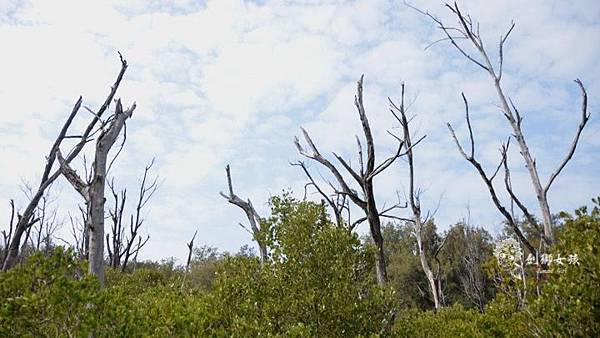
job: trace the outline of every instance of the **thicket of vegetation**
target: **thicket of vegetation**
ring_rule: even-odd
[[[576,252],[579,264],[565,264],[545,277],[537,285],[530,279],[524,304],[520,306],[514,289],[523,287],[520,280],[501,268],[492,253],[491,237],[482,230],[459,224],[449,230],[453,245],[444,246],[440,253],[441,268],[446,307],[435,312],[415,253],[416,244],[404,225],[387,224],[384,234],[389,243],[390,286],[381,287],[376,282],[374,246],[335,225],[328,216],[323,204],[296,200],[286,194],[271,200],[272,216],[265,221],[271,231],[267,236],[272,259],[263,264],[251,251],[243,250],[236,255],[220,254],[209,248],[197,248],[188,270],[168,262],[139,264],[133,271],[123,272],[113,269],[106,271],[106,288],[99,288],[97,279],[87,274],[85,264],[71,250],[58,247],[47,253],[37,252],[27,258],[26,262],[0,275],[0,336],[84,336],[92,332],[99,336],[271,336],[361,336],[377,335],[412,336],[594,336],[600,332],[600,261],[597,244],[600,239],[600,206],[597,200],[592,210],[581,208],[573,215],[563,214],[557,231],[558,243],[550,252],[556,256]],[[482,309],[469,290],[464,238],[469,234],[477,236],[486,266]],[[429,242],[440,241],[431,222]],[[535,275],[535,268],[531,266],[525,269],[525,275]],[[509,277],[502,280],[493,278],[499,274]]]
[[[425,11],[450,42],[467,60],[489,75],[511,133],[501,147],[499,162],[491,171],[478,160],[476,133],[471,126],[469,102],[463,93],[468,141],[464,143],[449,123],[448,128],[457,150],[481,178],[506,227],[496,239],[484,229],[463,221],[439,232],[433,214],[420,204],[423,191],[419,188],[418,145],[426,138],[411,131],[413,116],[408,116],[403,83],[398,104],[390,99],[390,111],[398,125],[388,132],[398,147],[386,159],[376,160],[376,146],[363,101],[363,76],[358,82],[354,101],[363,133],[356,138],[358,160],[354,164],[333,152],[333,159],[323,154],[307,130],[293,140],[303,161],[295,162],[307,179],[303,200],[286,191],[270,199],[271,214],[260,217],[250,199],[235,194],[230,165],[226,166],[227,192],[220,195],[243,211],[259,254],[245,245],[237,254],[223,253],[212,247],[194,247],[195,234],[187,245],[190,252],[185,266],[176,265],[174,261],[140,262],[137,255],[149,239],[144,227],[143,210],[157,189],[157,180],[150,174],[154,161],[145,167],[133,211],[126,210],[127,191],[118,189],[111,168],[125,145],[126,123],[134,116],[135,103],[126,109],[115,95],[128,66],[120,54],[121,69],[105,101],[97,110],[82,106],[92,114],[80,116],[83,99],[78,99],[49,151],[38,187],[25,187],[29,201],[24,210],[16,210],[13,200],[8,229],[2,231],[0,286],[0,336],[315,336],[319,337],[354,336],[442,337],[449,336],[600,336],[600,256],[600,197],[573,213],[551,214],[548,191],[572,158],[591,114],[587,110],[587,92],[581,80],[575,80],[582,97],[580,120],[572,144],[546,180],[542,179],[522,129],[523,117],[503,88],[503,48],[515,24],[500,38],[498,58],[491,58],[479,33],[479,25],[455,3],[447,7],[458,22],[452,27]],[[51,211],[50,187],[62,176],[82,198],[79,217],[70,218],[74,243],[56,244],[53,235],[57,228],[56,211]],[[377,198],[376,176],[391,169],[402,157],[408,185],[404,200],[386,207]],[[537,203],[534,212],[513,189],[508,155],[511,139],[516,145]],[[89,144],[95,142],[93,163],[78,172],[71,166]],[[328,176],[312,176],[308,161],[326,170]],[[361,238],[354,230],[364,222],[370,233]],[[308,188],[320,196],[321,203],[306,199]],[[88,124],[72,122],[77,118],[88,118]],[[86,126],[82,131],[73,131],[72,125]]]

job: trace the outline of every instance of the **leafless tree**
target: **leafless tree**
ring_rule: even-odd
[[[126,120],[131,117],[136,107],[135,101],[130,108],[124,110],[120,98],[115,103],[115,112],[105,120],[101,120],[100,112],[104,112],[111,103],[107,100],[97,113],[86,107],[86,108],[94,117],[86,129],[86,138],[100,119],[100,127],[94,132],[99,134],[96,140],[94,159],[89,177],[84,181],[62,156],[60,150],[56,151],[59,162],[61,172],[78,193],[83,197],[87,207],[89,218],[88,226],[89,230],[89,272],[99,278],[101,285],[104,285],[104,239],[105,197],[106,175],[116,156],[109,163],[108,155],[118,136],[124,128]],[[122,66],[119,81],[127,65],[126,61],[121,57]],[[117,86],[113,86],[111,93],[111,101],[115,91]]]
[[[39,202],[46,190],[60,175],[60,169],[53,170],[57,152],[64,139],[67,138],[67,132],[72,122],[79,110],[82,102],[82,98],[80,96],[63,126],[50,150],[49,154],[46,158],[46,162],[39,186],[33,195],[22,214],[18,218],[12,234],[5,258],[3,262],[3,270],[5,271],[11,268],[15,265],[19,252],[22,236],[31,226],[37,222],[34,215]],[[83,138],[72,151],[71,154],[67,160],[70,161],[79,153],[87,141]]]
[[[48,209],[51,202],[47,196],[43,196],[41,203],[38,207],[38,214],[39,222],[34,225],[30,228],[34,231],[34,237],[29,236],[32,242],[32,246],[37,252],[43,248],[46,254],[51,247],[52,238],[61,225],[57,220],[57,211],[55,208],[50,210]]]
[[[321,154],[305,129],[301,128],[305,140],[308,146],[308,150],[302,146],[298,137],[295,137],[295,144],[300,154],[321,164],[331,172],[339,185],[339,189],[336,193],[347,197],[365,213],[365,217],[358,220],[351,227],[365,221],[369,224],[371,236],[377,248],[378,258],[376,267],[378,284],[384,284],[388,281],[383,238],[381,232],[381,217],[396,219],[407,221],[403,218],[388,213],[392,210],[401,207],[399,203],[382,211],[379,210],[376,204],[373,181],[376,176],[385,170],[399,158],[404,155],[403,151],[404,143],[398,137],[398,148],[394,154],[378,165],[375,164],[375,145],[363,103],[363,75],[357,85],[357,94],[355,98],[355,104],[360,118],[367,147],[366,162],[363,153],[363,149],[359,136],[356,137],[358,148],[360,170],[356,171],[341,157],[334,153],[333,155],[356,182],[360,188],[361,194],[356,190],[352,189],[336,166]]]
[[[417,244],[418,253],[421,265],[426,277],[436,310],[442,306],[441,298],[443,298],[440,277],[440,264],[437,257],[440,249],[442,248],[443,244],[439,246],[432,258],[436,260],[438,264],[437,272],[434,276],[430,262],[426,254],[426,250],[423,241],[424,233],[423,235],[424,226],[427,222],[429,217],[429,213],[425,216],[422,215],[420,199],[421,191],[415,187],[415,171],[413,143],[409,125],[409,121],[406,114],[405,99],[405,87],[403,83],[401,86],[401,100],[400,105],[396,105],[390,98],[389,100],[391,108],[390,111],[400,124],[402,131],[402,136],[401,141],[406,147],[406,155],[408,166],[409,175],[408,200],[412,215],[411,223],[414,227],[414,232]],[[417,142],[423,139],[426,136],[422,136]]]
[[[38,221],[27,229],[25,238],[21,249],[21,253],[26,247],[30,250],[38,251],[43,250],[47,254],[52,245],[52,238],[62,224],[57,219],[57,208],[52,206],[56,201],[56,197],[51,196],[49,187],[45,195],[42,196],[34,212],[34,216]],[[21,190],[30,201],[33,196],[33,189],[29,183],[23,183]]]
[[[82,104],[82,97],[79,97],[67,119],[62,127],[49,152],[39,185],[33,194],[31,199],[14,227],[14,231],[8,247],[8,251],[3,263],[3,270],[7,270],[14,266],[19,252],[22,236],[36,221],[34,214],[39,202],[46,190],[62,173],[61,167],[54,169],[54,165],[56,161],[61,145],[65,139],[78,139],[77,143],[69,152],[63,162],[67,165],[80,154],[86,144],[92,140],[91,137],[95,134],[94,130],[98,122],[111,103],[127,67],[126,61],[121,56],[121,69],[106,99],[97,112],[92,112],[94,117],[87,127],[81,135],[66,135],[69,129]]]
[[[253,206],[250,198],[245,201],[235,194],[233,190],[232,180],[231,179],[230,166],[226,165],[226,172],[229,194],[226,194],[220,191],[220,195],[225,198],[228,202],[241,208],[245,213],[249,221],[250,226],[250,230],[240,223],[240,226],[250,233],[258,244],[261,260],[264,264],[268,259],[268,250],[266,240],[266,229],[263,229],[260,217]]]
[[[129,227],[124,226],[124,213],[127,196],[127,189],[117,192],[114,185],[114,179],[108,182],[114,201],[114,207],[108,212],[112,223],[110,231],[106,236],[106,242],[109,259],[109,265],[114,268],[120,268],[125,271],[130,258],[138,253],[141,248],[148,242],[149,236],[142,240],[139,231],[144,221],[141,212],[157,189],[157,176],[153,180],[149,180],[148,174],[154,164],[154,158],[145,168],[143,176],[140,185],[138,199],[136,205],[135,213],[130,215],[129,220]]]
[[[552,219],[547,195],[551,186],[573,156],[579,141],[581,134],[589,119],[590,115],[587,111],[587,95],[584,85],[579,79],[574,80],[580,90],[582,98],[581,113],[581,119],[573,140],[565,156],[547,180],[546,185],[542,184],[535,160],[528,147],[522,128],[523,117],[504,90],[501,83],[503,73],[504,55],[503,50],[509,36],[515,27],[513,22],[506,33],[499,37],[497,65],[493,63],[490,55],[484,44],[480,34],[479,23],[474,21],[469,14],[462,13],[457,3],[453,4],[445,4],[457,21],[457,26],[447,26],[441,20],[427,12],[416,9],[435,22],[445,35],[441,41],[449,41],[463,56],[483,70],[490,76],[500,103],[500,107],[513,132],[512,136],[516,141],[521,155],[526,165],[543,220],[543,233],[541,237],[546,244],[553,244]],[[468,124],[471,143],[471,155],[466,155],[457,141],[457,145],[464,157],[476,167],[490,191],[495,205],[506,218],[508,213],[500,204],[492,187],[492,177],[488,177],[474,158],[474,143],[470,123]],[[509,187],[509,192],[512,202],[517,204],[526,217],[530,213]],[[523,241],[522,235],[517,231],[517,235],[533,254],[534,252],[530,244]],[[503,162],[507,172],[506,154],[503,154]],[[476,53],[471,55],[467,49],[468,45]],[[457,140],[452,127],[448,125],[454,139]],[[509,220],[509,224],[514,227],[514,220]],[[459,42],[466,41],[465,45]],[[466,100],[463,94],[466,106]]]

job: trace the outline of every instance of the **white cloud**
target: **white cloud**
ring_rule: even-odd
[[[128,143],[114,170],[123,186],[134,186],[143,167],[153,156],[157,158],[156,173],[164,180],[148,212],[148,230],[152,238],[144,257],[185,256],[184,242],[199,227],[199,242],[234,250],[251,239],[237,224],[244,216],[216,194],[224,188],[224,165],[231,162],[239,195],[251,197],[262,213],[267,212],[264,200],[287,187],[302,191],[302,175],[287,162],[298,158],[291,141],[303,124],[325,154],[334,150],[356,162],[354,135],[361,132],[353,100],[359,75],[365,73],[365,104],[378,146],[377,155],[380,161],[394,150],[394,139],[385,133],[396,124],[387,110],[387,96],[398,101],[401,82],[405,82],[417,133],[429,135],[417,151],[418,179],[426,190],[423,204],[432,209],[443,194],[442,204],[436,217],[442,228],[464,216],[467,203],[476,222],[493,226],[500,221],[477,174],[459,155],[449,137],[445,122],[451,121],[463,141],[467,136],[460,93],[464,91],[471,103],[473,125],[477,133],[478,153],[487,168],[496,165],[498,145],[510,131],[498,109],[492,81],[445,43],[439,43],[425,51],[424,47],[442,36],[427,19],[398,2],[361,0],[352,2],[322,1],[249,3],[241,1],[196,1],[62,2],[53,1],[3,2],[0,6],[0,37],[5,51],[0,67],[0,141],[0,152],[12,161],[0,162],[0,199],[19,197],[18,184],[20,177],[35,181],[48,148],[79,94],[92,109],[103,100],[119,69],[117,50],[122,51],[130,65],[119,94],[127,104],[137,100],[138,108],[128,127]],[[518,23],[506,51],[505,88],[525,115],[524,126],[543,175],[554,169],[574,132],[578,116],[578,92],[570,80],[581,76],[590,93],[590,109],[594,115],[598,106],[593,96],[598,92],[599,8],[593,1],[576,5],[557,1],[507,2],[470,1],[464,6],[480,19],[487,46],[492,49],[512,18]],[[557,211],[584,203],[600,185],[594,166],[600,159],[598,125],[593,119],[573,160],[551,192],[552,208]],[[405,183],[404,165],[400,162],[377,179],[378,203],[392,202]],[[515,148],[511,162],[520,191],[530,205],[535,206]],[[448,18],[438,1],[419,2],[415,4]],[[62,186],[64,205],[74,205],[78,200],[69,187]],[[85,123],[82,115],[73,128]],[[8,209],[0,202],[0,213]]]

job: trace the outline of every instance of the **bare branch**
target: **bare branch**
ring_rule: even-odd
[[[582,82],[578,78],[574,82],[579,86],[581,93],[582,98],[581,113],[581,120],[579,125],[575,136],[567,153],[565,157],[558,167],[551,175],[546,185],[543,190],[544,195],[546,195],[552,184],[563,169],[573,156],[579,141],[580,136],[588,121],[591,115],[592,114],[587,112],[587,93],[585,88]]]
[[[528,222],[533,226],[539,231],[541,230],[537,222],[533,216],[526,207],[520,200],[513,191],[511,181],[510,172],[507,161],[508,143],[502,147],[502,155],[504,159],[503,163],[505,171],[505,187],[511,198],[523,213]],[[541,232],[541,237],[545,240],[543,232]]]
[[[237,206],[243,210],[248,218],[254,239],[258,244],[261,257],[261,262],[265,263],[268,258],[268,250],[266,244],[262,238],[261,223],[261,218],[260,217],[254,208],[250,200],[245,201],[234,193],[229,165],[225,167],[229,192],[229,196],[220,191],[220,195],[225,198],[228,202]]]
[[[187,243],[188,251],[188,256],[186,266],[186,270],[190,271],[189,270],[190,265],[193,251],[194,240],[197,234],[197,229],[194,234],[189,243]]]
[[[312,185],[323,198],[331,208],[333,211],[336,219],[336,223],[338,227],[343,227],[344,222],[342,217],[340,208],[338,206],[319,186],[315,181],[310,173],[307,168],[304,162],[300,161],[294,163],[290,163],[290,165],[295,166],[299,166],[303,171],[309,180],[310,182],[306,185]]]

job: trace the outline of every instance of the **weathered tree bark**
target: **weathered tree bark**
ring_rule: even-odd
[[[91,182],[86,183],[79,176],[62,157],[59,150],[58,157],[61,167],[61,171],[65,177],[84,199],[89,207],[90,214],[89,245],[89,272],[93,275],[97,276],[102,287],[104,284],[104,219],[105,191],[108,153],[114,144],[117,137],[123,128],[127,119],[130,118],[136,107],[135,103],[128,109],[124,111],[120,99],[116,101],[115,114],[110,118],[110,124],[106,127],[107,121],[101,127],[101,132],[97,140],[93,165]]]
[[[234,193],[232,183],[230,170],[230,166],[226,165],[226,172],[229,194],[226,194],[220,191],[220,195],[225,198],[228,202],[241,208],[245,213],[248,219],[250,226],[250,230],[240,223],[242,227],[252,234],[253,238],[258,244],[261,262],[265,263],[268,259],[268,250],[265,237],[266,235],[263,228],[262,230],[261,219],[252,204],[249,198],[246,202]]]
[[[485,48],[479,30],[479,25],[474,26],[471,16],[462,13],[456,1],[453,5],[446,4],[447,8],[456,16],[458,23],[457,27],[446,26],[441,20],[426,12],[415,9],[433,20],[446,35],[445,40],[449,40],[457,50],[470,61],[486,71],[492,79],[496,93],[500,101],[500,107],[513,131],[512,137],[516,139],[520,153],[526,165],[542,217],[543,223],[543,230],[542,239],[549,245],[553,243],[554,239],[552,228],[552,217],[548,201],[547,193],[554,181],[572,157],[576,149],[582,131],[588,122],[590,115],[587,111],[587,94],[585,88],[579,79],[575,80],[581,92],[582,97],[581,118],[576,134],[566,155],[557,168],[551,175],[546,185],[542,184],[538,172],[535,159],[531,154],[524,135],[521,125],[523,118],[510,99],[505,94],[501,84],[504,58],[503,47],[516,24],[512,23],[506,34],[500,36],[499,47],[498,70],[495,69],[488,52]],[[467,53],[458,43],[458,38],[469,42],[479,55],[479,59]],[[514,199],[514,193],[511,193],[510,197]]]
[[[370,233],[378,252],[376,268],[378,284],[387,284],[387,271],[383,237],[381,233],[381,217],[403,220],[407,219],[387,214],[390,210],[400,207],[399,204],[380,212],[377,207],[374,191],[373,180],[376,176],[385,170],[400,157],[406,154],[401,152],[405,144],[395,136],[399,142],[397,152],[377,166],[375,164],[375,148],[372,134],[366,114],[363,102],[363,75],[357,85],[357,94],[355,98],[355,105],[359,114],[367,147],[367,156],[364,162],[363,151],[360,141],[358,142],[360,171],[356,171],[341,157],[334,153],[334,156],[356,182],[360,188],[363,196],[359,196],[358,192],[350,187],[346,180],[335,166],[320,153],[306,130],[301,129],[310,152],[303,148],[297,136],[294,141],[300,154],[321,164],[331,172],[339,184],[340,191],[335,192],[346,196],[365,213],[365,217],[360,219],[353,223],[348,222],[351,229],[358,224],[366,220],[369,225]]]

